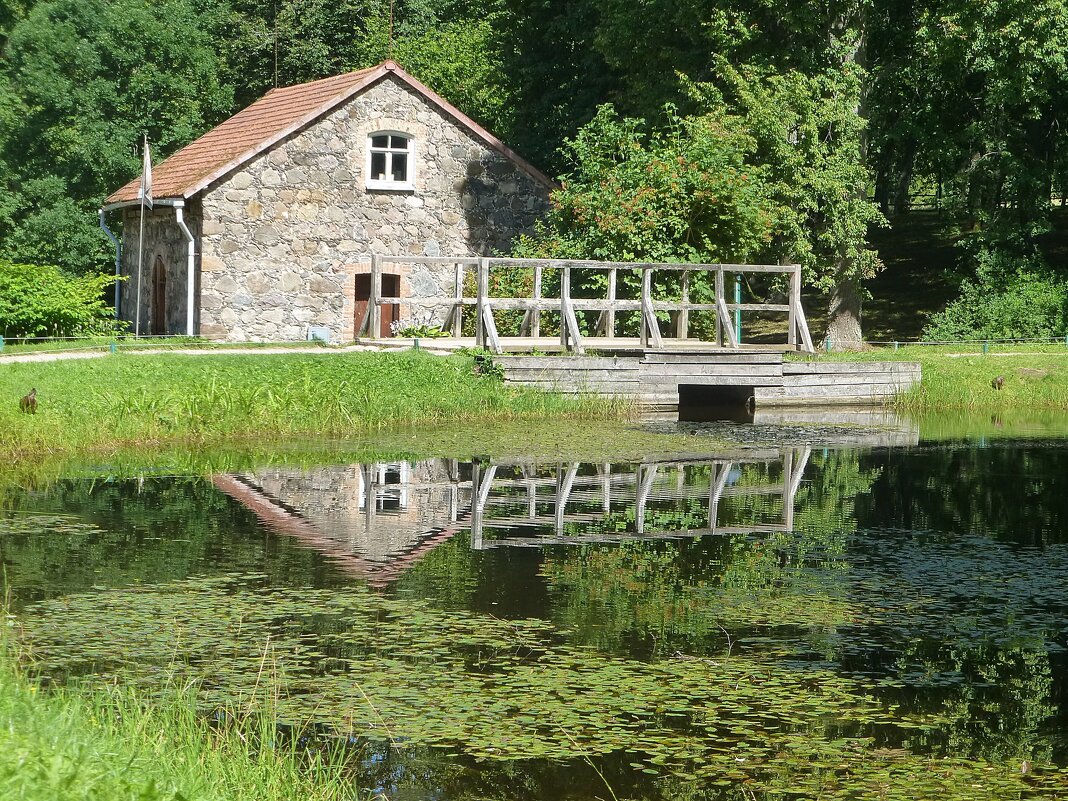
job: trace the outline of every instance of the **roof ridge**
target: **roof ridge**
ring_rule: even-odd
[[[154,167],[154,195],[158,198],[189,198],[199,193],[223,176],[247,163],[280,141],[305,127],[387,76],[392,75],[490,147],[513,162],[531,177],[551,188],[554,182],[489,132],[408,73],[394,61],[388,60],[376,66],[285,87],[275,87],[253,103],[237,112]],[[104,208],[120,206],[136,200],[140,177],[132,180],[106,198]]]

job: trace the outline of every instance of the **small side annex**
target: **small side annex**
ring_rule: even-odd
[[[503,250],[547,211],[552,181],[392,61],[378,67],[275,90],[153,168],[154,208],[145,212],[140,277],[138,271],[140,209],[137,178],[108,197],[100,211],[103,226],[111,213],[122,214],[118,264],[123,276],[118,312],[122,318],[145,334],[191,334],[222,341],[288,341],[308,339],[312,333],[336,341],[353,340],[359,300],[366,300],[370,254],[478,257]],[[400,297],[450,297],[454,275],[418,265],[398,270],[383,286]]]

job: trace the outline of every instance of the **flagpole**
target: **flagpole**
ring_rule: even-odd
[[[143,166],[141,178],[139,197],[140,203],[140,219],[136,289],[135,320],[135,338],[139,338],[140,324],[141,317],[140,312],[141,306],[142,284],[143,248],[144,222],[146,194],[144,162],[146,157],[143,156]],[[147,132],[143,140],[143,154],[147,153]]]

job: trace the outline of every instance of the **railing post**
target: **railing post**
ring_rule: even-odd
[[[642,349],[648,348],[650,328],[655,322],[648,319],[648,307],[651,302],[651,271],[647,268],[643,268],[642,272],[641,295],[640,301],[641,309],[640,342]]]
[[[609,270],[608,281],[608,290],[607,299],[610,305],[605,314],[604,321],[604,333],[607,338],[615,338],[615,314],[614,303],[617,297],[617,268],[614,267]]]
[[[715,278],[715,296],[717,300],[717,306],[723,298],[725,290],[724,272],[722,266],[717,266]],[[717,347],[724,347],[723,328],[723,321],[719,310],[717,307],[716,318],[716,339]]]
[[[685,307],[689,302],[689,270],[683,270],[681,277],[681,302],[683,305],[679,311],[677,321],[676,336],[680,339],[688,339],[688,325],[689,309]]]
[[[795,311],[796,305],[800,302],[801,286],[801,278],[800,265],[795,265],[790,277],[788,324],[788,344],[797,350],[798,332],[798,319]]]
[[[570,299],[570,266],[562,267],[560,285],[560,344],[565,350],[568,349],[568,321],[567,306]]]
[[[486,344],[486,329],[484,319],[486,301],[488,297],[489,290],[488,259],[479,257],[477,272],[476,313],[476,347],[484,348]]]
[[[462,262],[458,262],[455,266],[455,278],[454,297],[455,303],[452,324],[452,336],[457,337],[462,336],[463,299],[464,266]]]
[[[373,338],[380,338],[382,317],[379,302],[381,295],[381,284],[382,268],[381,257],[376,253],[371,254],[371,272],[368,305],[369,303],[369,314],[368,337]]]
[[[533,338],[540,338],[540,317],[541,311],[539,306],[542,295],[543,266],[539,264],[534,267],[534,279],[533,296],[535,303],[535,307],[532,311],[532,315],[530,331]]]

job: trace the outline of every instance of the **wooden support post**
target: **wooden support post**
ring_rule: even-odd
[[[718,521],[718,505],[733,466],[733,462],[728,461],[719,466],[720,471],[716,476],[711,490],[709,510],[709,527],[714,535]]]
[[[566,266],[561,270],[560,287],[560,344],[566,351],[569,347],[568,334],[567,303],[570,298],[570,267]]]
[[[644,533],[644,522],[646,506],[658,468],[658,464],[644,465],[638,464],[636,509],[635,513],[636,531],[639,535]]]
[[[651,268],[643,268],[641,296],[642,327],[641,332],[641,345],[643,349],[651,346],[656,349],[662,348],[663,344],[655,311],[652,304],[651,293]]]
[[[381,296],[382,268],[381,257],[377,254],[371,254],[371,272],[368,304],[369,316],[368,337],[376,339],[381,336],[381,328],[382,312],[379,304]]]
[[[535,302],[539,304],[542,296],[542,289],[543,269],[541,265],[535,265],[533,294]],[[541,312],[539,307],[532,310],[533,314],[532,324],[530,328],[531,336],[535,338],[540,338],[540,318]]]
[[[569,465],[567,472],[559,486],[556,502],[555,513],[555,529],[557,536],[562,535],[563,531],[565,512],[567,503],[575,481],[580,464],[576,462]],[[560,474],[563,465],[558,466],[558,483],[560,480]]]
[[[723,325],[721,313],[718,307],[720,300],[723,296],[725,286],[723,269],[720,265],[715,272],[715,287],[714,291],[717,307],[716,314],[716,346],[721,348],[724,346],[723,333]]]
[[[790,275],[789,301],[788,324],[788,344],[791,348],[796,350],[798,335],[798,323],[796,313],[796,302],[800,300],[801,281],[800,265],[796,265],[794,270]]]
[[[793,531],[793,522],[794,510],[793,499],[791,496],[791,489],[793,477],[793,458],[794,454],[792,449],[783,452],[783,522],[786,533]]]
[[[479,464],[475,463],[472,467],[473,490],[472,509],[472,527],[471,548],[478,550],[483,549],[483,537],[484,515],[493,480],[497,469],[497,465],[489,465],[483,474]]]
[[[463,287],[465,271],[463,263],[456,263],[455,268],[454,301],[455,302],[452,323],[452,335],[457,338],[462,336],[463,294]]]
[[[687,270],[682,272],[681,279],[681,302],[683,306],[679,311],[677,320],[676,335],[679,339],[688,339],[689,309],[684,306],[689,302],[689,286],[690,272]]]
[[[583,354],[584,352],[576,314],[571,301],[570,292],[570,267],[565,266],[562,271],[561,278],[561,327],[560,340],[563,347],[579,354]]]
[[[485,309],[489,293],[489,282],[488,259],[480,258],[477,265],[476,310],[476,347],[481,348],[486,347]]]
[[[617,298],[617,268],[613,267],[608,272],[607,300],[609,304],[608,308],[602,312],[598,321],[598,326],[602,334],[608,338],[615,338],[615,312],[614,303]]]
[[[602,480],[602,509],[607,515],[611,510],[611,483],[612,479],[611,468],[611,463],[604,463],[602,466],[603,475]]]

